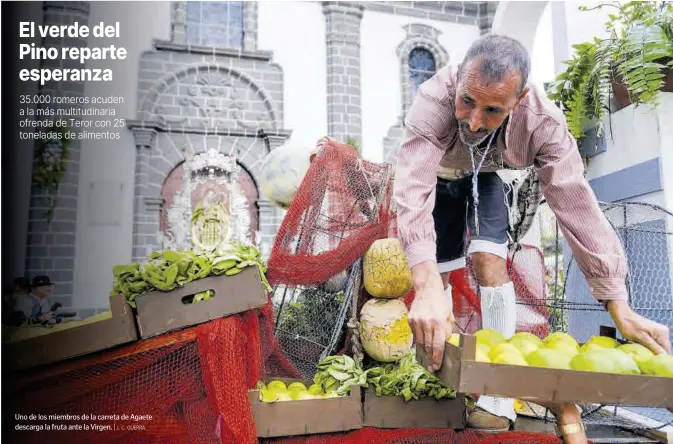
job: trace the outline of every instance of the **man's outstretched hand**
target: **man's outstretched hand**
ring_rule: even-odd
[[[616,300],[608,302],[608,310],[615,323],[617,328],[626,339],[640,344],[646,347],[655,354],[667,353],[671,354],[670,334],[669,329],[665,326],[648,319],[638,314],[630,308],[627,301]]]
[[[628,305],[628,301],[616,300],[608,302],[608,310],[618,329],[625,338],[633,342],[639,343],[647,348],[655,354],[660,354],[664,353],[671,354],[670,332],[668,327],[648,319],[634,312]],[[668,409],[672,414],[673,409]]]
[[[413,267],[412,271],[416,294],[410,310],[408,319],[417,345],[423,347],[431,362],[427,370],[434,373],[441,367],[446,339],[451,336],[453,315],[451,300],[446,296],[443,284],[436,263],[424,262]]]

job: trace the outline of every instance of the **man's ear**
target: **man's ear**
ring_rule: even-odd
[[[514,107],[515,111],[516,110],[519,108],[521,100],[526,96],[530,89],[529,87],[525,87],[518,97]]]

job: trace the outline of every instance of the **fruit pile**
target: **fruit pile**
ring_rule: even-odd
[[[259,396],[260,401],[269,403],[271,402],[292,401],[340,397],[335,392],[325,393],[319,384],[311,384],[307,389],[306,385],[300,382],[293,382],[287,385],[282,381],[278,380],[274,380],[266,384],[261,382],[258,384]]]
[[[328,398],[347,396],[352,385],[366,385],[366,375],[350,356],[343,355],[341,356],[330,356],[326,358],[317,366],[318,370],[314,377],[314,383],[307,388],[303,383],[295,382],[286,387],[282,381],[272,381],[267,384],[258,383],[259,397],[260,401],[267,402],[285,401]]]
[[[417,362],[413,354],[407,354],[399,362],[391,363],[380,366],[376,365],[364,370],[358,366],[352,358],[346,355],[330,356],[324,359],[318,366],[318,370],[314,378],[314,383],[307,388],[305,384],[297,382],[293,383],[286,387],[282,381],[273,381],[266,384],[260,382],[258,386],[260,402],[271,402],[329,398],[349,395],[351,386],[357,385],[366,388],[371,387],[377,396],[401,396],[406,400],[426,398],[443,399],[455,399],[456,392],[441,385],[440,381]],[[471,397],[468,402],[472,401]]]
[[[507,341],[499,332],[484,328],[475,333],[477,342],[476,361],[503,364],[583,371],[624,374],[640,374],[654,376],[673,377],[673,355],[661,354],[656,356],[643,345],[632,343],[622,344],[613,338],[602,336],[594,336],[581,346],[573,337],[566,333],[560,332],[552,333],[543,340],[530,333],[520,331]],[[459,346],[459,334],[453,334],[447,342]]]
[[[413,335],[408,322],[408,312],[406,306],[400,299],[408,293],[412,286],[412,275],[403,250],[399,240],[395,238],[387,238],[375,241],[366,253],[363,259],[363,272],[365,289],[373,298],[365,303],[360,312],[360,338],[364,351],[372,358],[380,362],[397,362],[412,351]]]

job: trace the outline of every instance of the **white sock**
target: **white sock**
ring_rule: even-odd
[[[516,413],[514,409],[514,399],[486,396],[480,396],[476,404],[476,406],[496,416],[505,417],[514,423],[516,420]]]
[[[501,333],[507,339],[511,338],[515,333],[516,325],[516,300],[513,282],[509,282],[501,287],[480,287],[481,294],[482,328],[492,329]]]
[[[488,328],[500,332],[507,339],[511,338],[515,333],[516,325],[516,301],[513,283],[511,282],[499,287],[480,287],[481,295],[482,323],[482,328]],[[477,402],[477,406],[488,412],[497,416],[506,417],[512,421],[516,421],[516,414],[514,408],[514,400],[506,398],[499,398],[488,396],[481,396]]]

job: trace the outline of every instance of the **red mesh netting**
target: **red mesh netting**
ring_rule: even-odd
[[[277,345],[273,332],[275,315],[270,302],[263,308],[209,322],[195,327],[9,377],[5,375],[3,396],[11,405],[6,410],[4,434],[12,442],[30,443],[35,442],[69,443],[252,443],[257,441],[248,392],[260,379],[270,376],[300,377],[300,373]],[[331,144],[319,153],[307,174],[280,228],[269,263],[269,281],[274,285],[316,285],[345,270],[362,255],[376,239],[395,234],[395,213],[391,206],[392,184],[390,167],[361,161],[347,145]],[[367,428],[358,431],[317,436],[267,439],[263,442],[296,443],[406,443],[410,444],[433,443],[557,443],[555,436],[523,432],[512,432],[495,435],[481,435],[469,430],[457,432],[450,430],[382,430]],[[469,332],[480,328],[479,305],[473,276],[462,269],[452,275],[454,304],[459,318]],[[544,287],[537,278],[529,281],[516,274],[525,267],[544,276],[544,265],[534,249],[526,248],[514,259],[513,278],[520,297],[536,301],[544,298]],[[151,420],[132,421],[95,419],[63,421],[52,419],[37,421],[15,420],[14,415],[151,415]],[[13,430],[16,423],[60,425],[85,424],[111,427],[109,431],[83,430],[45,433]],[[541,332],[545,323],[531,318],[534,322],[521,323],[521,327]],[[347,337],[338,349],[346,351],[350,341]],[[132,425],[143,430],[121,429],[122,425]],[[410,305],[413,292],[404,299]]]
[[[55,430],[54,426],[85,425],[95,424],[111,428],[105,431],[93,430],[55,431],[47,435],[43,432],[8,430],[10,442],[43,442],[48,435],[49,442],[80,443],[239,443],[256,442],[256,433],[248,396],[248,389],[255,387],[267,367],[270,372],[289,374],[295,372],[285,358],[273,349],[271,307],[267,307],[220,319],[188,329],[141,341],[130,345],[5,378],[3,397],[11,406],[11,415],[44,415],[44,421],[24,421],[6,417],[8,424],[48,424]],[[98,419],[61,420],[49,419],[50,415],[86,415],[151,415],[151,419],[138,421]],[[128,425],[143,429],[135,431],[123,430]]]
[[[273,249],[268,261],[268,280],[273,285],[316,285],[343,271],[365,253],[373,241],[387,236],[390,218],[391,186],[391,166],[362,161],[351,146],[331,141],[317,154],[301,184],[276,235]]]
[[[521,245],[521,249],[510,256],[507,262],[510,277],[515,289],[517,301],[517,320],[516,331],[524,331],[533,333],[542,338],[546,337],[549,333],[549,310],[546,305],[547,291],[545,282],[546,270],[543,255],[539,249],[530,245]],[[477,293],[478,285],[468,257],[468,266],[452,272],[450,278],[455,316],[460,331],[467,333],[472,333],[481,328],[481,310],[479,297]]]
[[[416,444],[521,444],[555,444],[562,442],[553,435],[544,435],[539,433],[523,432],[510,432],[491,435],[468,430],[461,431],[430,429],[407,429],[385,430],[366,427],[360,430],[347,433],[337,433],[326,435],[260,440],[264,443],[293,444]]]

